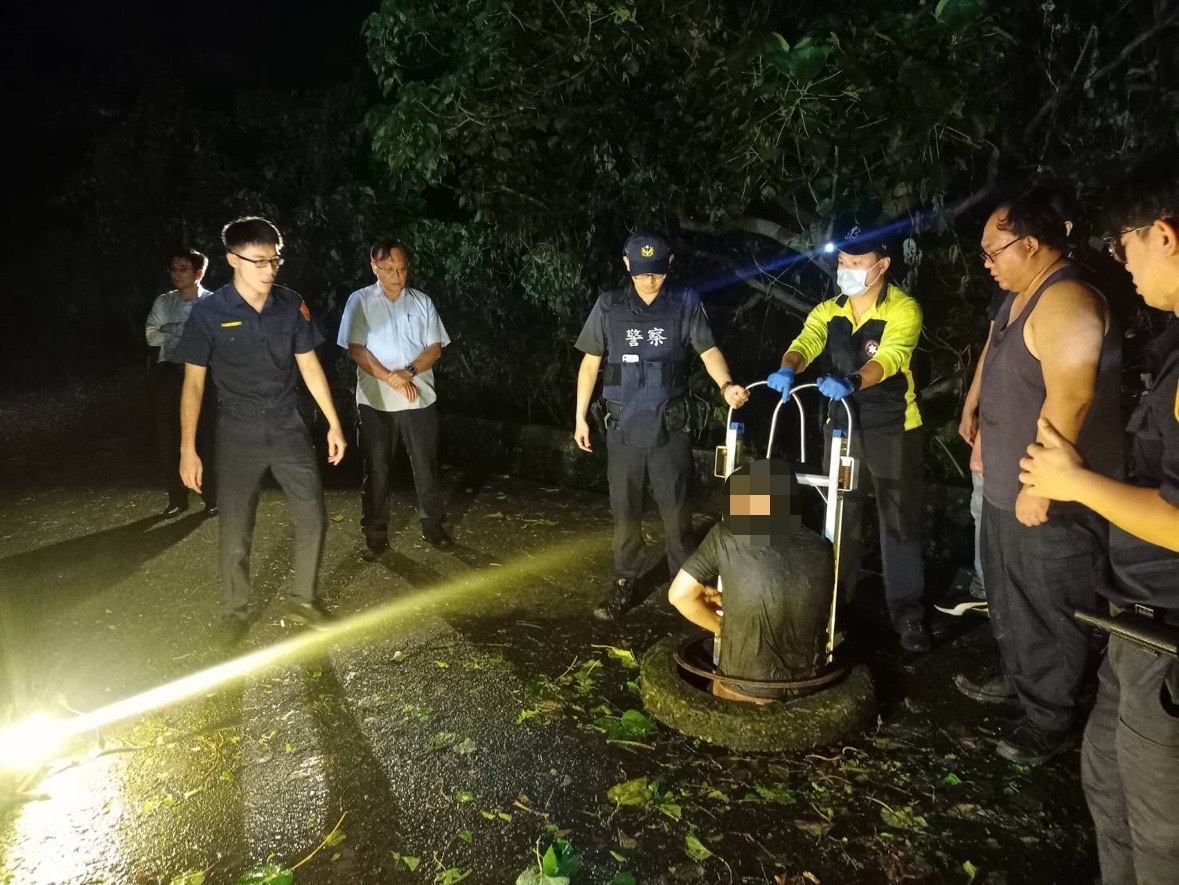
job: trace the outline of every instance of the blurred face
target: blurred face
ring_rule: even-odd
[[[1164,220],[1157,220],[1144,230],[1125,232],[1120,235],[1121,246],[1125,255],[1125,265],[1133,280],[1135,287],[1146,303],[1152,307],[1179,314],[1179,229]]]
[[[407,256],[402,249],[394,249],[386,257],[370,262],[373,272],[387,297],[394,299],[400,296],[407,282],[408,268]]]
[[[180,290],[188,289],[194,287],[204,274],[195,270],[189,260],[181,258],[173,258],[169,267],[169,273],[173,287]]]
[[[984,265],[1001,288],[1010,292],[1021,292],[1041,270],[1033,260],[1039,246],[1031,237],[1020,238],[1010,231],[1001,230],[998,225],[1006,221],[1006,211],[1002,209],[992,214],[984,228],[980,246],[983,253]]]
[[[768,516],[771,512],[771,498],[769,494],[731,494],[729,498],[731,516]]]
[[[227,254],[227,261],[234,271],[234,286],[243,294],[267,295],[275,282],[281,262],[277,248],[273,245],[250,244]]]

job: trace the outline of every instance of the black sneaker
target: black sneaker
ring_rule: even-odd
[[[222,616],[218,626],[216,636],[216,645],[223,650],[230,650],[237,646],[247,634],[249,629],[248,621],[244,618],[233,615]]]
[[[951,616],[961,616],[968,613],[986,615],[987,611],[987,601],[980,581],[972,569],[961,568],[956,573],[947,591],[933,607],[938,611]]]
[[[918,617],[912,617],[905,620],[898,629],[900,645],[906,650],[912,652],[926,652],[931,649],[932,643],[930,635],[922,619]]]
[[[954,686],[964,695],[974,700],[985,703],[1018,703],[1018,696],[1013,685],[1008,677],[998,672],[992,672],[977,681],[971,679],[964,674],[956,674],[953,679]]]
[[[215,504],[207,504],[204,506],[203,515],[210,518],[218,516],[219,512],[219,507]]]
[[[288,600],[283,610],[283,617],[293,623],[315,630],[327,630],[334,618],[323,609],[318,602],[303,602],[295,600]]]
[[[452,547],[454,544],[453,538],[442,528],[430,529],[423,527],[421,535],[421,538],[429,543],[436,549],[440,550]]]
[[[1024,720],[1015,726],[1011,733],[1000,741],[997,748],[998,755],[1014,763],[1030,766],[1038,766],[1058,755],[1069,752],[1075,745],[1075,735],[1072,730],[1052,731],[1038,727],[1028,720]]]
[[[606,621],[615,621],[621,618],[634,604],[634,579],[628,578],[615,578],[606,594],[593,613],[595,618]]]
[[[368,562],[376,562],[388,549],[388,542],[382,542],[380,543],[366,543],[360,554],[363,559]]]
[[[159,514],[163,518],[173,518],[182,514],[188,510],[188,503],[169,502],[168,506]]]

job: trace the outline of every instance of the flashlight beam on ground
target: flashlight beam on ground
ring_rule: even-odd
[[[0,769],[25,770],[47,759],[70,740],[84,734],[208,692],[277,663],[296,659],[344,641],[355,642],[400,620],[424,604],[436,605],[453,602],[477,591],[484,595],[515,581],[559,572],[570,565],[575,556],[603,543],[601,537],[585,537],[533,555],[525,555],[501,567],[491,567],[472,572],[393,601],[369,611],[332,624],[327,630],[305,633],[72,718],[58,720],[39,714],[0,731]]]

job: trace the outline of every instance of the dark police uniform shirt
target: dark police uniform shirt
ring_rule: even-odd
[[[1179,319],[1174,319],[1160,340],[1163,363],[1157,380],[1145,395],[1133,414],[1127,428],[1132,434],[1132,450],[1135,484],[1157,489],[1161,497],[1175,507],[1179,507]],[[1159,607],[1169,611],[1169,621],[1179,614],[1179,553],[1147,542],[1110,525],[1110,557],[1117,583],[1111,594],[1111,601],[1123,608],[1135,603]]]
[[[646,305],[631,286],[627,288],[626,306],[636,318],[636,334],[645,317],[662,309],[663,299],[674,300],[680,305],[680,319],[679,326],[684,345],[690,344],[699,355],[716,346],[705,312],[696,293],[690,289],[672,287],[666,283],[650,306]],[[616,292],[603,292],[597,299],[575,344],[578,350],[594,356],[606,356],[608,349],[608,331],[606,327],[607,304]],[[648,338],[659,329],[647,329],[645,333]]]
[[[212,376],[220,408],[235,413],[297,406],[296,387],[299,376],[295,355],[310,352],[324,340],[301,297],[289,289],[274,285],[260,313],[249,305],[230,283],[194,305],[176,353],[178,361],[214,368]]]
[[[915,387],[910,367],[911,358],[921,333],[922,311],[918,303],[895,285],[886,283],[874,305],[856,321],[848,296],[840,295],[822,302],[809,313],[798,336],[785,350],[800,353],[810,366],[822,354],[832,372],[844,376],[857,372],[869,361],[876,361],[883,369],[883,380],[875,386],[854,392],[851,399],[859,431],[866,433],[898,432],[921,427],[922,421],[915,395]],[[845,421],[843,409],[834,409],[833,416],[839,426]]]
[[[824,658],[827,621],[832,600],[833,558],[831,543],[821,536],[801,526],[790,535],[788,541],[778,546],[752,544],[738,537],[722,525],[715,525],[681,568],[705,586],[716,586],[717,578],[723,579],[723,615],[719,667],[724,674],[739,678],[773,681],[806,679],[815,675]],[[744,694],[773,697],[772,690],[734,686]]]

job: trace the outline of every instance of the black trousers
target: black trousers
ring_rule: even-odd
[[[438,464],[439,419],[436,404],[420,409],[386,412],[361,404],[358,408],[358,434],[364,465],[362,488],[362,527],[368,546],[379,546],[387,543],[393,460],[400,441],[404,439],[411,465],[418,502],[418,517],[426,533],[440,531],[444,517],[443,485]]]
[[[295,532],[294,581],[290,596],[304,603],[315,599],[316,579],[327,523],[320,472],[309,430],[294,405],[285,408],[256,410],[244,415],[222,409],[217,426],[216,469],[219,490],[220,569],[223,605],[228,614],[245,617],[249,599],[249,564],[257,506],[263,477],[269,469],[286,495]]]
[[[609,497],[614,524],[613,552],[615,578],[635,578],[642,572],[645,562],[645,545],[640,529],[648,479],[653,497],[663,523],[666,539],[666,556],[670,573],[673,577],[694,549],[691,536],[691,509],[689,501],[693,463],[690,439],[686,431],[669,431],[670,440],[664,445],[655,447],[636,447],[623,444],[620,430],[612,428],[607,431]]]
[[[870,435],[854,433],[849,453],[860,462],[860,482],[858,491],[844,496],[839,575],[840,597],[844,602],[853,598],[862,556],[863,506],[866,495],[866,482],[871,480],[876,502],[886,598],[891,619],[897,627],[908,618],[922,616],[924,583],[922,548],[923,479],[922,468],[924,441],[922,430],[918,429]],[[830,441],[828,437],[824,461],[828,459]]]
[[[169,505],[187,506],[189,493],[180,478],[179,469],[180,432],[180,406],[184,375],[184,364],[161,362],[153,369],[153,405],[159,461],[160,480],[167,492]],[[214,441],[216,421],[216,409],[212,391],[212,385],[208,383],[198,426],[197,445],[198,454],[204,463],[213,466]],[[216,486],[215,471],[209,469],[203,483],[202,497],[207,506],[216,506]]]
[[[1081,772],[1085,796],[1095,825],[1102,878],[1104,885],[1140,883],[1154,885],[1179,881],[1179,660],[1151,653],[1115,636],[1110,638],[1105,660],[1100,668],[1097,701],[1086,728],[1082,749]]]
[[[1071,516],[1051,515],[1047,523],[1032,528],[1019,523],[1013,511],[1003,510],[984,500],[982,520],[983,562],[991,627],[999,646],[1003,671],[1011,679],[1027,717],[1037,726],[1057,732],[1077,727],[1076,700],[1092,648],[1093,631],[1077,622],[1073,616],[1075,609],[1095,610],[1098,595],[1106,590],[1106,523],[1090,511]]]

